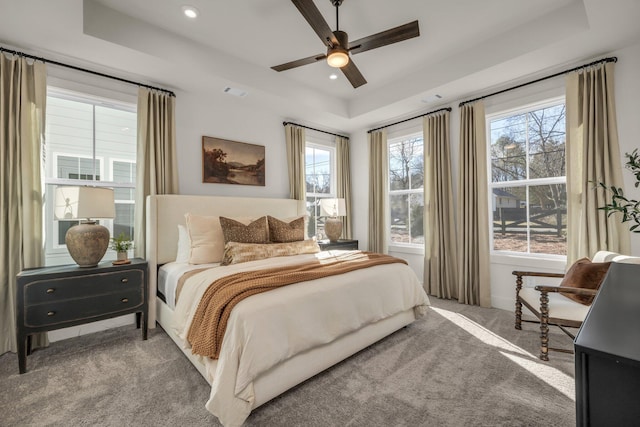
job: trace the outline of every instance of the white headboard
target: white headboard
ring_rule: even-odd
[[[185,213],[191,213],[201,215],[234,217],[243,216],[257,216],[270,215],[282,218],[306,214],[304,202],[292,199],[254,198],[181,195],[157,195],[147,197],[146,206],[146,256],[149,267],[148,277],[149,281],[149,315],[148,324],[150,328],[155,328],[156,312],[157,272],[158,266],[175,260],[178,234],[177,225],[181,224],[185,225]]]

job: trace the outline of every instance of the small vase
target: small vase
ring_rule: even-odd
[[[120,261],[125,261],[128,259],[128,255],[127,251],[120,251],[122,252],[117,252],[117,260]]]

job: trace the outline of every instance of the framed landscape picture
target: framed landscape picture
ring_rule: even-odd
[[[227,140],[213,137],[203,136],[202,140],[203,178],[203,183],[217,183],[246,185],[265,186],[265,146]]]

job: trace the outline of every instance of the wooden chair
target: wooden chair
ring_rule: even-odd
[[[523,277],[563,278],[565,274],[540,272],[514,271],[511,273],[516,276],[515,328],[521,330],[521,322],[530,320],[522,320],[522,309],[523,305],[537,317],[539,321],[531,321],[540,324],[540,353],[539,358],[544,361],[548,361],[548,350],[573,353],[571,350],[549,347],[549,325],[555,325],[573,339],[575,335],[565,328],[579,328],[584,320],[591,306],[585,305],[563,296],[559,292],[595,297],[598,290],[572,287],[538,285],[533,288],[523,288]],[[593,258],[592,262],[604,262],[613,261],[619,254],[606,251],[599,251]]]

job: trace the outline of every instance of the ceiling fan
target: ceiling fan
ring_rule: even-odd
[[[330,0],[336,9],[336,31],[332,31],[313,2],[313,0],[291,0],[316,33],[327,47],[327,54],[320,54],[278,65],[270,68],[278,72],[313,63],[325,59],[330,66],[340,69],[355,89],[367,83],[367,82],[349,55],[356,54],[419,36],[419,28],[417,20],[349,43],[347,33],[339,30],[339,8],[344,0]]]

